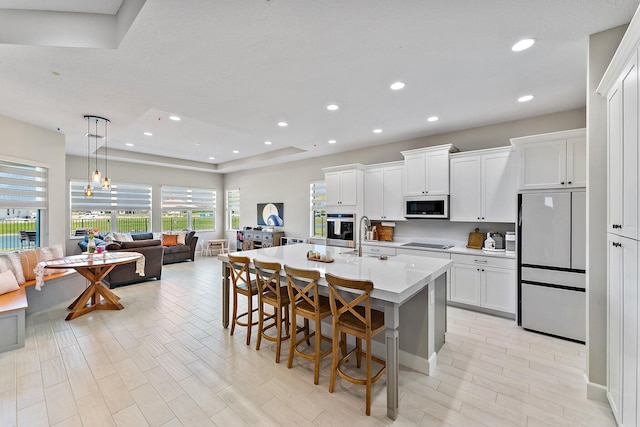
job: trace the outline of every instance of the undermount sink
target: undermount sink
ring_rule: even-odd
[[[409,242],[409,243],[402,244],[401,246],[409,247],[413,247],[429,249],[442,249],[444,250],[449,249],[453,247],[453,245],[444,244],[430,243]]]
[[[348,250],[350,251],[340,252],[340,254],[349,255],[357,255],[358,253],[358,251],[356,250]]]

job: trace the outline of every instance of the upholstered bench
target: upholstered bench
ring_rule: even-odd
[[[27,288],[34,286],[36,282],[35,280],[30,280],[19,286],[18,290],[10,292],[0,295],[0,332],[0,352],[16,349],[24,346],[25,332],[25,315],[29,306],[27,299]],[[62,272],[43,277],[43,282],[51,284],[73,275],[78,276],[74,270],[67,270]]]

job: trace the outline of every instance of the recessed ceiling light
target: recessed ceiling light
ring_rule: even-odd
[[[535,43],[535,39],[523,39],[515,43],[512,47],[512,51],[517,52],[525,50],[531,47]]]
[[[266,145],[270,145],[273,143],[270,141],[265,141],[264,144]]]
[[[238,154],[240,152],[237,150],[233,150],[234,155],[235,154]]]
[[[283,127],[287,127],[288,125],[288,123],[283,121],[279,122],[278,121],[278,126]]]
[[[526,95],[524,96],[520,96],[522,97],[518,98],[518,102],[527,102],[533,99],[535,97],[532,95]]]
[[[181,119],[180,117],[173,115],[168,117],[170,118],[168,119],[175,121],[180,121]]]
[[[331,139],[333,140],[329,140],[328,143],[330,144],[334,144],[338,141]]]
[[[374,128],[373,133],[379,134],[380,133],[382,133],[382,129],[375,129]]]
[[[399,82],[394,82],[394,83],[390,85],[390,89],[395,90],[399,90],[404,88],[405,87],[405,83],[398,81]]]
[[[211,156],[208,158],[211,160],[215,160],[215,157]]]
[[[339,109],[339,106],[335,104],[331,104],[326,107],[326,108],[331,111],[334,111]]]
[[[432,117],[428,117],[427,120],[429,122],[434,122],[439,120],[439,117],[435,116],[430,116]]]
[[[153,134],[150,132],[144,132],[144,135],[148,136],[152,136]]]
[[[131,147],[135,146],[134,145],[133,143],[127,143],[124,145]]]

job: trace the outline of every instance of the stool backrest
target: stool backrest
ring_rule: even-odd
[[[348,312],[358,321],[362,323],[370,333],[371,322],[370,294],[374,287],[373,281],[367,280],[363,280],[349,279],[326,273],[325,277],[328,283],[330,296],[330,302],[332,314],[335,322],[343,314]],[[364,304],[364,313],[356,308]],[[340,292],[341,289],[349,291],[347,292]]]
[[[268,262],[260,261],[254,258],[253,262],[256,274],[259,293],[260,294],[267,292],[273,292],[279,301],[281,297],[280,288],[280,272],[282,268],[281,264],[274,262]]]
[[[292,304],[302,300],[306,301],[318,310],[317,302],[319,298],[318,287],[318,281],[320,277],[320,272],[317,270],[308,270],[295,268],[285,265],[284,268],[286,273],[289,298]]]
[[[233,286],[237,288],[238,286],[243,284],[247,288],[251,288],[251,281],[250,277],[249,268],[250,258],[243,256],[237,256],[229,254],[228,256],[229,262],[231,269],[231,277]]]

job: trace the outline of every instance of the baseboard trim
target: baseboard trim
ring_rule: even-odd
[[[589,382],[588,378],[585,373],[585,379],[587,383],[587,398],[591,400],[599,401],[609,403],[607,397],[606,391],[606,387],[600,384]]]

